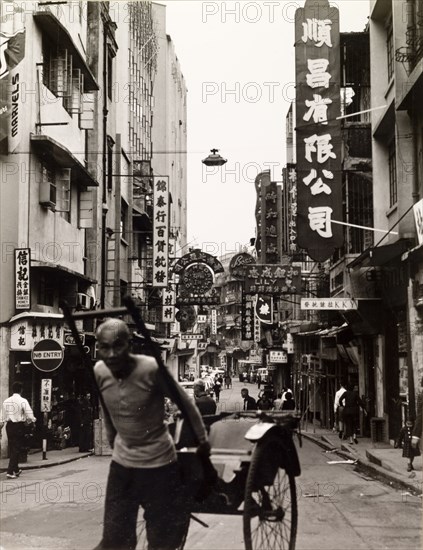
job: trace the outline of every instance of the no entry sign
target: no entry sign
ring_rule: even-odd
[[[31,358],[35,367],[41,371],[45,372],[49,372],[53,371],[59,367],[63,361],[64,353],[62,346],[57,341],[50,339],[44,339],[37,343],[32,350]]]

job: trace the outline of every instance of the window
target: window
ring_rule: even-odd
[[[113,187],[113,154],[114,140],[109,136],[107,136],[107,187],[108,191],[112,191]]]
[[[388,79],[388,83],[393,76],[394,72],[394,49],[393,34],[393,30],[392,17],[388,23],[387,32],[387,61]]]
[[[125,239],[125,233],[127,232],[128,228],[128,206],[126,202],[122,199],[121,200],[121,211],[120,224],[120,228],[121,238]]]
[[[110,51],[108,52],[107,67],[107,91],[109,100],[112,100],[113,82],[113,57]]]
[[[128,284],[126,281],[120,280],[120,296],[122,306],[123,304],[123,297],[124,299],[127,295],[128,297]]]
[[[54,44],[45,37],[43,37],[43,83],[57,98],[62,98],[63,106],[70,115],[82,113],[82,97],[84,86],[84,80],[83,75],[79,69],[73,67],[73,63],[72,56],[66,48],[61,49],[59,46]]]
[[[44,162],[41,166],[41,178],[39,192],[39,203],[43,206],[58,212],[66,221],[70,222],[71,180],[71,168],[64,168],[60,169]]]
[[[55,285],[51,282],[47,276],[41,273],[38,288],[38,296],[37,298],[38,304],[43,305],[50,306],[54,306]]]
[[[390,207],[397,203],[397,183],[396,160],[396,151],[395,140],[394,138],[390,144],[389,143],[388,150],[388,155],[389,177],[389,189],[390,203]]]

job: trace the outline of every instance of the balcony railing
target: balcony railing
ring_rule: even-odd
[[[395,57],[396,61],[408,65],[407,73],[410,74],[418,63],[423,57],[423,20],[419,18],[419,23],[413,26],[409,26],[406,32],[406,46],[403,46],[397,49],[395,53]]]

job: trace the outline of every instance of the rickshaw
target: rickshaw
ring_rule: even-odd
[[[295,479],[301,472],[298,456],[292,434],[297,433],[301,445],[300,416],[280,411],[242,411],[232,413],[227,412],[203,418],[209,431],[209,440],[212,448],[211,461],[218,474],[217,483],[208,494],[201,496],[203,473],[194,448],[185,446],[183,432],[177,444],[179,461],[182,471],[192,520],[204,524],[195,514],[229,514],[242,516],[245,550],[294,550],[297,530],[297,504]],[[141,520],[138,548],[147,548]],[[189,525],[187,525],[184,543],[188,534]]]
[[[301,472],[298,456],[292,435],[296,432],[301,446],[300,416],[290,411],[237,411],[202,417],[208,430],[212,450],[210,459],[200,459],[196,452],[195,442],[189,425],[183,425],[173,434],[178,453],[184,488],[184,501],[190,514],[190,520],[206,526],[195,514],[225,514],[242,515],[245,550],[294,550],[297,530],[297,504],[295,479]],[[127,307],[71,314],[66,302],[61,304],[65,320],[71,330],[83,361],[87,362],[86,355],[75,324],[78,319],[130,314],[135,322],[138,332],[144,336],[159,366],[167,377],[170,385],[174,383],[164,365],[159,351],[152,341],[136,307],[129,297],[123,300]],[[137,548],[147,548],[144,524],[140,511]],[[189,529],[188,520],[180,550],[184,548]]]

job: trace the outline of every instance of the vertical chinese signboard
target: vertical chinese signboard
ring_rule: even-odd
[[[320,262],[329,258],[337,247],[342,246],[343,235],[341,226],[333,222],[342,220],[341,140],[340,109],[340,55],[339,10],[329,5],[329,0],[307,0],[303,9],[297,9],[295,19],[296,77],[296,140],[297,162],[297,242],[299,247],[306,249],[313,259]]]
[[[52,379],[41,379],[41,412],[51,412],[51,403],[52,383]]]
[[[166,176],[156,176],[153,183],[154,189],[153,193],[154,209],[153,242],[153,287],[167,288],[168,284],[169,260],[169,203],[169,178]]]
[[[241,329],[241,339],[247,341],[252,341],[254,338],[254,300],[253,295],[242,292],[242,306]]]
[[[263,204],[265,220],[265,238],[262,245],[264,250],[263,263],[268,264],[275,264],[279,262],[278,235],[278,220],[279,214],[277,200],[277,184],[274,182],[270,182],[268,186],[264,189],[263,200]]]
[[[216,335],[217,333],[217,311],[216,309],[212,309],[211,312],[211,334]]]
[[[162,291],[162,323],[175,323],[175,309],[176,293],[172,288],[168,288]]]
[[[286,175],[286,181],[288,188],[288,251],[289,255],[297,253],[297,229],[296,225],[297,211],[297,177],[295,164],[287,164]]]
[[[28,310],[31,308],[30,295],[30,248],[23,248],[21,249],[15,249],[15,310]]]

